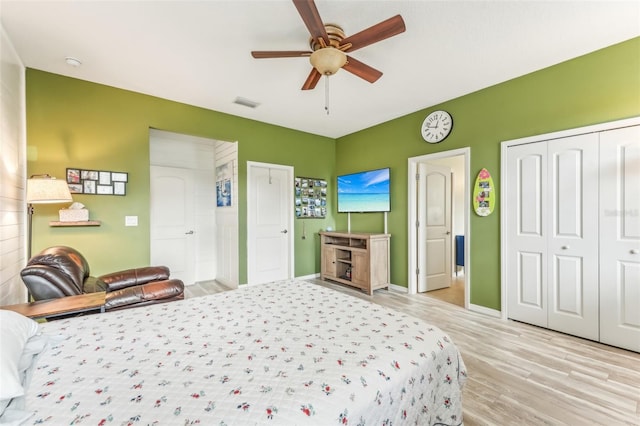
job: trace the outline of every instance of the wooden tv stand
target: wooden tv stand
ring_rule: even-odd
[[[320,232],[321,240],[321,279],[334,281],[359,288],[371,295],[375,289],[388,288],[390,279],[389,265],[390,253],[390,234],[332,232]]]

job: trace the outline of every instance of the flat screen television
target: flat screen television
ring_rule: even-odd
[[[374,170],[366,171],[338,176],[337,181],[337,196],[338,212],[344,213],[351,212],[390,212],[390,168],[383,168]]]

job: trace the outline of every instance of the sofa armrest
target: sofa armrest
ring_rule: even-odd
[[[103,292],[107,291],[106,284],[99,279],[91,276],[85,279],[83,286],[83,293],[88,293]]]
[[[110,292],[125,288],[139,285],[156,281],[168,280],[170,274],[169,269],[165,266],[151,266],[140,268],[132,269],[111,273],[98,277],[99,280],[105,283],[107,292]]]
[[[137,286],[129,287],[106,293],[105,302],[105,310],[112,310],[125,307],[132,307],[145,304],[152,302],[156,303],[176,299],[182,299],[184,296],[184,285],[182,281],[177,279],[158,281]]]

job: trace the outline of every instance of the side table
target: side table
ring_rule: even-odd
[[[4,306],[0,306],[0,309],[11,310],[21,314],[30,318],[49,318],[69,314],[93,311],[105,312],[105,292],[97,292],[95,293],[90,293],[53,299]]]

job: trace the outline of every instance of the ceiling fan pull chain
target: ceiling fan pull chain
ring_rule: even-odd
[[[329,74],[325,75],[325,106],[326,114],[329,115]]]

